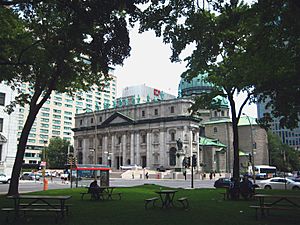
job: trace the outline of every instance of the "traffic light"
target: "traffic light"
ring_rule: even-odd
[[[195,167],[197,166],[197,160],[196,155],[193,155],[192,158],[192,166]]]

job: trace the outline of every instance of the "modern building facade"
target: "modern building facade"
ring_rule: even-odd
[[[16,92],[14,91],[8,86],[4,82],[0,82],[0,172],[10,175],[12,171],[17,149],[17,123],[19,114],[19,110],[18,106],[12,114],[8,114],[3,110],[5,110],[5,106],[15,99]]]
[[[286,144],[295,149],[300,150],[300,122],[298,122],[298,127],[294,129],[293,130],[282,127],[280,127],[280,123],[278,118],[272,117],[270,108],[266,108],[266,107],[268,100],[265,101],[267,102],[261,102],[257,104],[258,119],[264,118],[265,113],[270,114],[273,120],[270,125],[271,125],[270,130],[275,134],[279,136],[282,141],[282,143]]]
[[[50,97],[45,103],[38,114],[30,132],[27,143],[27,146],[24,159],[24,164],[39,164],[41,160],[41,151],[49,144],[49,140],[53,137],[58,137],[70,141],[73,145],[73,129],[75,120],[74,119],[76,113],[87,111],[100,110],[105,108],[112,104],[116,97],[117,81],[115,76],[111,74],[111,80],[107,82],[106,86],[104,88],[92,87],[93,91],[87,92],[79,92],[72,96],[65,93],[62,94],[57,92],[53,92]],[[17,127],[18,131],[17,135],[20,136],[29,111],[29,106],[20,107],[20,113],[19,118],[16,122],[18,123]],[[22,84],[22,91],[26,93],[31,93],[28,84]]]

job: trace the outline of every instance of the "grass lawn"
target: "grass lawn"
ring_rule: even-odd
[[[144,199],[157,196],[155,192],[161,186],[151,185],[145,185],[141,186],[128,188],[117,188],[116,192],[122,192],[122,200],[91,201],[87,195],[82,201],[79,193],[87,190],[82,188],[74,189],[51,190],[43,192],[36,192],[32,194],[57,195],[70,195],[74,196],[66,202],[73,205],[70,209],[70,215],[63,221],[61,221],[57,224],[82,225],[178,225],[259,225],[285,225],[300,224],[299,211],[271,211],[269,217],[255,221],[255,211],[248,206],[259,204],[254,200],[247,201],[243,200],[235,201],[223,200],[221,195],[222,189],[199,189],[191,190],[179,189],[175,196],[176,199],[183,196],[188,197],[190,204],[190,209],[186,211],[179,207],[176,201],[177,208],[161,209],[158,203],[156,208],[152,208],[150,203],[147,210],[144,209]],[[54,214],[48,214],[44,213],[40,214],[28,214],[25,219],[21,219],[20,224],[30,224],[35,225],[55,224],[55,218]],[[5,198],[5,196],[0,196],[0,207],[12,207],[14,202]],[[300,194],[300,192],[291,191],[267,190],[261,190],[258,192],[270,192],[280,194]],[[1,211],[0,224],[6,224],[5,219],[6,215]],[[10,217],[11,224],[16,224],[16,222],[12,222],[13,215],[11,212]]]

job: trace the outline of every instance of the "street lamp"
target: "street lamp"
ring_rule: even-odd
[[[252,168],[253,178],[254,184],[256,180],[255,177],[255,171],[254,160],[254,156],[253,141],[253,133],[252,124],[248,115],[244,113],[242,114],[245,115],[250,125],[250,129],[251,133],[250,131],[251,147],[251,151],[252,159],[251,164]]]

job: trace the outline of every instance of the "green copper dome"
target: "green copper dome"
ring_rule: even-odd
[[[182,78],[179,84],[178,91],[178,97],[188,97],[196,95],[200,95],[204,93],[208,93],[211,92],[214,85],[206,80],[206,79],[208,75],[207,73],[203,74],[200,74],[196,77],[194,78],[190,81],[186,81],[186,80]],[[216,96],[212,101],[212,105],[214,105],[221,108],[229,108],[229,105],[227,99],[221,96]]]
[[[196,95],[202,94],[203,93],[207,93],[211,91],[213,86],[213,84],[204,80],[207,78],[208,74],[207,73],[205,74],[200,74],[196,77],[189,81],[186,81],[186,80],[182,78],[179,84],[178,91],[178,96],[181,97]]]

